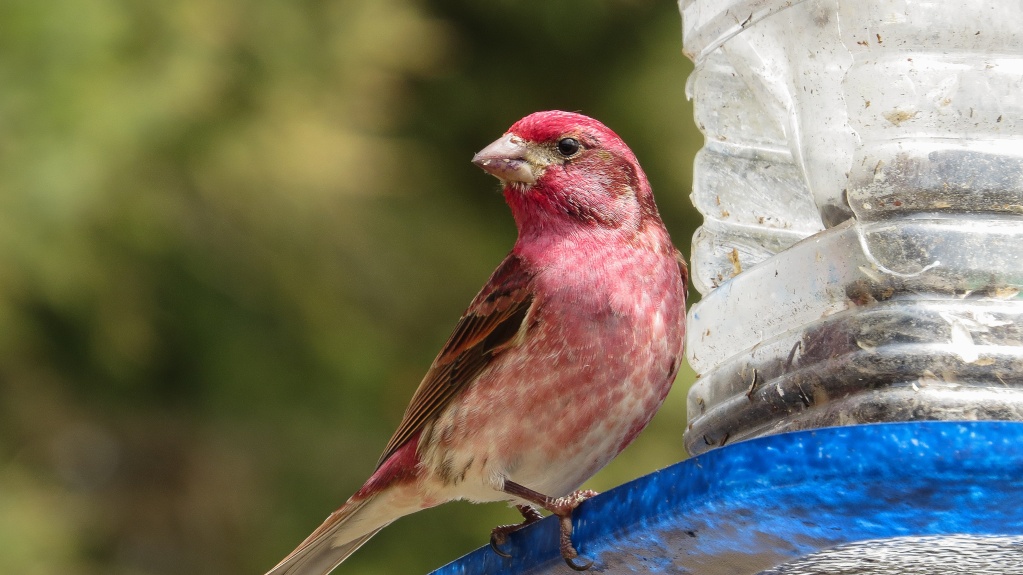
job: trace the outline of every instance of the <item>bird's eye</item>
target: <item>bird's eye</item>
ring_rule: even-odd
[[[565,157],[570,157],[578,153],[581,146],[578,140],[569,136],[558,141],[556,148],[559,154]]]

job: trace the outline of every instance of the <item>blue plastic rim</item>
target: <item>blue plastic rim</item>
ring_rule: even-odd
[[[1023,422],[908,422],[819,429],[761,437],[720,448],[640,478],[587,501],[575,512],[573,541],[582,556],[595,562],[591,573],[662,573],[702,575],[786,573],[785,565],[794,565],[829,549],[835,554],[857,542],[898,541],[919,543],[921,550],[934,541],[983,541],[1020,554],[1018,567],[993,573],[1023,573]],[[513,558],[503,559],[486,546],[436,571],[434,575],[474,574],[573,573],[562,561],[557,547],[557,523],[549,518],[511,535],[504,548]]]

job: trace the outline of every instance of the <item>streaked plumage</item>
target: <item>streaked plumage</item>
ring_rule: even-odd
[[[404,515],[459,498],[477,502],[508,501],[518,505],[538,504],[567,518],[582,497],[562,500],[616,456],[647,425],[668,392],[682,360],[687,269],[660,220],[648,182],[635,157],[617,135],[597,121],[579,114],[551,111],[528,115],[474,158],[476,164],[499,178],[520,234],[512,250],[467,309],[415,393],[399,427],[385,449],[376,470],[364,486],[268,575],[325,575],[385,525]],[[575,551],[570,545],[562,550],[571,566]]]

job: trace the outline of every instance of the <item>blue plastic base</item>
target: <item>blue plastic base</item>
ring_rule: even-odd
[[[826,550],[839,554],[844,544],[873,540],[893,540],[902,558],[912,561],[913,550],[986,541],[1005,552],[1019,554],[1019,563],[1005,572],[994,568],[991,573],[1023,573],[1023,422],[915,422],[842,427],[782,434],[732,444],[627,483],[586,502],[575,513],[573,540],[582,556],[595,561],[591,573],[663,573],[699,575],[777,573],[830,573],[838,571],[794,569]],[[438,575],[470,574],[573,573],[561,560],[557,546],[557,522],[550,518],[511,535],[504,549],[514,556],[505,560],[486,546],[434,572]],[[977,565],[1004,560],[1004,553],[980,554]],[[876,571],[840,571],[863,573],[890,573],[883,566]],[[852,557],[870,557],[852,546]],[[944,535],[967,536],[942,539],[917,539]],[[883,541],[872,545],[884,549]]]

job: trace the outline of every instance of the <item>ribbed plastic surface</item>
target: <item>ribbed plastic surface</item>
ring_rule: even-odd
[[[693,454],[737,439],[795,429],[885,421],[916,420],[1023,419],[1023,297],[1023,88],[1023,11],[1017,3],[908,0],[837,1],[743,0],[682,0],[684,46],[697,66],[687,84],[706,143],[695,160],[693,201],[705,218],[693,241],[693,284],[704,296],[691,310],[687,344],[688,361],[701,377],[690,391],[686,446]]]

